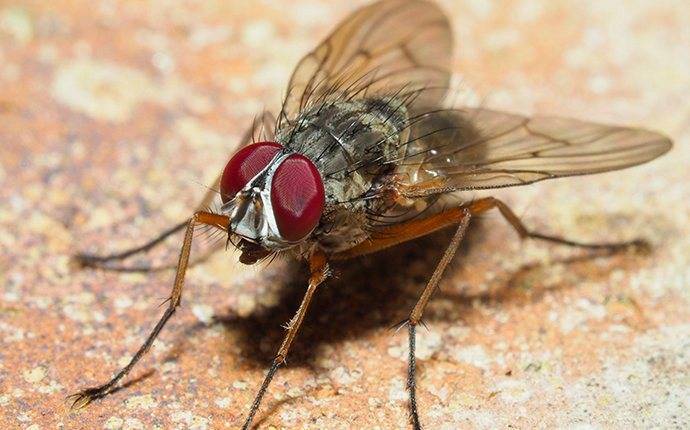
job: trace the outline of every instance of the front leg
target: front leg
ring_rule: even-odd
[[[310,256],[309,261],[310,277],[308,287],[301,303],[296,313],[288,323],[286,335],[276,355],[252,404],[248,415],[242,429],[247,430],[250,426],[257,411],[272,379],[280,366],[284,363],[290,348],[302,324],[315,291],[320,284],[323,283],[330,273],[326,256],[321,252],[317,251]]]
[[[227,216],[204,212],[197,212],[187,223],[183,245],[181,249],[173,288],[168,300],[168,307],[148,337],[126,366],[122,369],[108,382],[98,386],[84,389],[68,397],[72,401],[71,408],[78,409],[86,406],[94,400],[108,395],[122,378],[127,375],[140,359],[150,348],[156,338],[180,304],[186,271],[188,266],[194,230],[197,225],[202,224],[225,230],[230,221]]]

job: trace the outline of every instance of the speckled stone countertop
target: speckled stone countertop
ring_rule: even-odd
[[[294,1],[0,1],[0,340],[0,429],[66,429],[237,428],[304,289],[300,265],[278,260],[267,267],[242,267],[233,251],[221,252],[190,270],[182,308],[131,376],[127,387],[77,413],[69,413],[63,398],[78,388],[106,380],[129,358],[155,323],[172,281],[173,273],[129,274],[73,270],[68,255],[80,250],[106,252],[126,248],[185,218],[223,165],[256,111],[277,106],[293,65],[358,2]],[[664,131],[677,143],[671,154],[646,166],[600,176],[553,181],[500,193],[532,227],[584,239],[647,237],[655,245],[651,255],[578,258],[583,252],[537,243],[522,243],[495,213],[478,222],[428,310],[428,330],[419,330],[419,395],[423,422],[431,429],[482,428],[690,428],[690,130],[690,7],[686,1],[586,2],[517,0],[443,1],[455,25],[457,45],[455,68],[466,102],[527,113],[553,113],[607,122],[634,124]],[[445,233],[337,267],[338,278],[320,292],[285,368],[279,372],[257,417],[258,428],[404,428],[407,422],[405,380],[406,332],[390,330],[412,307],[449,234]],[[133,259],[132,265],[174,262],[180,237],[146,256]]]

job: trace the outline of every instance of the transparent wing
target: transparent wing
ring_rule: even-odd
[[[620,169],[648,162],[667,152],[672,146],[670,139],[660,134],[642,129],[605,125],[557,117],[528,117],[483,109],[462,109],[433,112],[421,116],[411,123],[411,136],[407,144],[406,154],[398,167],[398,172],[403,178],[403,185],[408,186],[409,196],[426,196],[449,191],[495,188],[527,184],[546,179],[597,173]]]
[[[318,47],[299,62],[290,80],[285,100],[278,120],[292,122],[301,110],[315,100],[322,99],[332,94],[346,94],[350,97],[362,97],[376,93],[390,94],[403,92],[413,94],[410,105],[436,106],[444,96],[449,85],[452,44],[450,24],[443,12],[433,3],[420,0],[383,0],[358,10],[343,21]]]

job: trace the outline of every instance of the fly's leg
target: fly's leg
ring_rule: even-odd
[[[585,243],[530,231],[506,204],[496,198],[485,198],[473,202],[457,210],[442,212],[436,221],[436,225],[445,226],[449,222],[459,219],[460,223],[450,243],[412,311],[408,319],[409,350],[408,365],[408,378],[407,383],[410,395],[410,414],[414,430],[421,429],[416,398],[416,370],[415,347],[416,327],[421,320],[422,315],[448,264],[456,253],[457,249],[463,238],[472,216],[477,215],[495,207],[517,232],[521,238],[532,238],[569,246],[605,250],[611,252],[615,252],[634,247],[643,248],[648,246],[644,240],[636,240],[608,243]]]
[[[242,429],[245,430],[249,429],[251,424],[272,379],[280,366],[284,363],[290,348],[302,324],[315,291],[320,284],[328,277],[329,273],[328,264],[325,255],[318,253],[313,253],[309,260],[310,274],[308,288],[296,313],[288,324],[285,337],[276,355],[252,404],[248,415]]]
[[[409,392],[409,399],[410,415],[413,427],[416,430],[421,429],[416,396],[416,369],[415,346],[416,326],[420,323],[424,311],[432,295],[436,289],[446,268],[454,256],[465,234],[471,218],[471,214],[470,210],[463,208],[462,216],[459,224],[450,242],[416,304],[410,314],[407,321],[409,341],[408,371],[407,384]]]
[[[180,304],[186,270],[188,266],[194,230],[197,225],[203,224],[225,230],[229,222],[228,217],[206,212],[197,212],[186,224],[186,230],[183,245],[181,249],[176,274],[172,291],[167,301],[169,305],[151,333],[127,365],[118,372],[111,380],[104,384],[82,390],[68,397],[72,402],[71,409],[78,409],[84,407],[94,400],[105,396],[110,393],[120,380],[127,375],[140,359],[150,348],[153,342]]]
[[[182,230],[187,224],[187,220],[164,231],[155,238],[144,244],[124,251],[106,255],[100,255],[84,253],[80,253],[73,256],[74,261],[81,267],[96,267],[107,268],[107,266],[103,266],[103,264],[113,261],[125,259],[133,255],[149,251],[157,245],[161,243],[170,236]]]
[[[123,251],[107,255],[100,255],[84,253],[80,253],[73,256],[73,261],[80,267],[99,268],[114,271],[136,271],[140,272],[157,270],[154,268],[149,267],[137,268],[131,268],[119,266],[108,266],[107,263],[122,260],[137,254],[149,251],[161,243],[170,236],[184,229],[189,222],[186,220],[178,224],[169,228],[145,244]],[[197,208],[198,211],[202,211],[211,204],[217,193],[217,189],[221,180],[219,176],[214,183],[206,193]],[[171,267],[165,266],[163,269]]]
[[[506,204],[496,198],[485,198],[473,202],[456,209],[452,209],[441,213],[432,218],[432,223],[426,226],[437,226],[428,232],[444,227],[453,222],[459,222],[459,226],[444,253],[432,276],[428,282],[407,321],[409,341],[408,374],[407,383],[410,395],[410,414],[414,430],[421,429],[416,396],[416,370],[415,347],[416,327],[421,320],[423,313],[445,270],[455,254],[464,236],[472,216],[480,214],[494,208],[498,209],[503,216],[519,234],[521,238],[532,238],[570,246],[592,249],[600,249],[615,252],[633,247],[643,247],[647,244],[641,240],[636,240],[612,243],[585,243],[543,234],[530,231]],[[415,224],[411,223],[405,228],[413,234],[416,229],[420,233],[419,225],[424,221],[419,221]]]
[[[416,327],[420,322],[424,311],[446,268],[461,242],[471,218],[496,207],[522,238],[533,238],[570,246],[617,251],[633,247],[643,247],[647,244],[641,240],[612,243],[584,243],[529,231],[508,206],[494,198],[483,198],[455,208],[451,208],[428,217],[382,228],[368,240],[348,250],[331,256],[333,260],[346,259],[371,253],[415,239],[453,225],[459,225],[451,241],[408,319],[409,348],[408,369],[408,388],[410,392],[410,415],[414,429],[421,429],[416,396],[416,377],[415,343]]]
[[[481,212],[482,208],[473,209],[468,205],[448,209],[428,217],[386,227],[378,231],[368,240],[346,251],[332,256],[333,259],[345,259],[374,252],[427,235],[443,228],[456,225],[457,229],[443,255],[406,322],[408,326],[409,338],[408,373],[407,384],[410,395],[409,401],[410,417],[414,430],[421,429],[416,396],[416,376],[415,341],[416,326],[421,322],[423,313],[445,270],[455,254],[464,236],[472,216]]]
[[[637,249],[644,250],[649,249],[650,245],[644,239],[637,239],[628,241],[612,242],[588,243],[576,241],[552,235],[548,235],[536,232],[531,230],[526,227],[515,213],[503,202],[495,198],[490,197],[477,200],[469,205],[471,210],[477,212],[483,212],[494,208],[498,209],[501,214],[515,230],[522,239],[528,238],[546,241],[567,246],[598,250],[603,250],[609,252],[617,252],[628,249]]]

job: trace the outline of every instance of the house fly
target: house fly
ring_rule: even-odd
[[[80,391],[71,397],[76,409],[110,393],[149,348],[180,303],[195,227],[202,224],[225,232],[229,244],[241,250],[240,262],[250,265],[279,253],[308,261],[310,276],[301,304],[287,326],[286,334],[247,414],[243,429],[249,427],[278,368],[283,364],[318,288],[330,276],[329,263],[367,254],[455,225],[455,230],[442,257],[406,321],[409,337],[408,383],[411,424],[416,429],[421,428],[416,397],[415,366],[415,330],[434,291],[473,217],[496,208],[522,238],[532,238],[578,247],[614,250],[642,244],[642,240],[618,243],[585,243],[535,232],[527,228],[508,206],[494,197],[460,201],[458,192],[524,185],[548,179],[604,172],[646,163],[670,150],[672,143],[666,136],[647,130],[554,117],[529,117],[481,108],[445,106],[451,75],[452,32],[448,18],[436,4],[422,0],[383,0],[359,9],[343,21],[325,40],[299,62],[290,80],[282,106],[276,117],[267,111],[258,117],[216,181],[221,207],[217,212],[199,208],[190,218],[145,245],[109,256],[77,255],[82,266],[109,267],[106,263],[148,250],[176,231],[185,230],[172,291],[164,315],[129,363],[106,384]],[[258,128],[265,131],[263,139],[253,139]],[[211,191],[200,207],[217,197]]]

